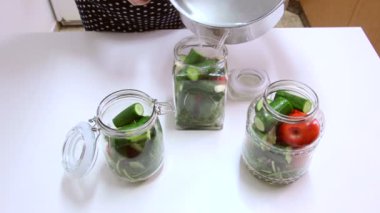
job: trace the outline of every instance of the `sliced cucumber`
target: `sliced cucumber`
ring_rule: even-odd
[[[187,66],[185,69],[186,74],[189,79],[193,81],[194,81],[198,80],[201,72],[199,69],[193,66]]]
[[[267,132],[274,127],[277,123],[276,119],[267,111],[265,110],[260,110],[256,115],[254,119],[254,123],[256,128],[260,131],[265,132]],[[293,110],[293,107],[290,102],[286,99],[282,97],[277,97],[269,104],[271,108],[280,113],[286,115],[290,114]]]
[[[205,60],[199,63],[194,64],[194,66],[196,66],[203,70],[207,73],[211,73],[216,71],[216,63],[219,61],[216,59],[205,59]]]
[[[216,93],[220,93],[225,91],[225,85],[221,84],[218,84],[217,82],[209,80],[199,80],[201,81],[193,82],[184,82],[183,90],[187,92],[192,91],[201,91],[204,93],[211,93],[209,94]]]
[[[276,96],[274,97],[282,97],[287,99],[293,106],[296,109],[303,111],[305,113],[309,113],[312,108],[312,102],[309,100],[305,98],[295,95],[284,90],[281,90],[276,92]]]
[[[129,124],[121,127],[119,128],[118,129],[118,130],[123,131],[129,130],[132,129],[137,128],[146,123],[150,118],[150,116],[142,116],[140,119]]]
[[[140,141],[136,143],[132,143],[130,140],[124,139],[124,141],[120,141],[123,143],[114,143],[114,148],[118,155],[122,156],[122,158],[134,158],[140,155],[143,150],[145,145],[145,141]]]
[[[129,146],[137,151],[142,152],[145,145],[145,143],[131,143]]]
[[[184,61],[186,59],[186,55],[179,55],[179,59],[182,61]]]
[[[136,161],[132,161],[128,163],[130,167],[134,169],[135,170],[142,170],[142,171],[146,169],[144,165],[140,162]]]
[[[137,142],[150,140],[151,138],[150,130],[146,131],[145,133],[135,136],[127,138],[130,142],[134,143]]]
[[[183,81],[188,81],[189,79],[186,73],[186,68],[185,68],[181,70],[181,73],[176,75],[175,78],[176,83]]]
[[[123,171],[122,173],[123,168],[121,168],[121,164],[123,160],[124,159],[121,159],[117,161],[115,165],[115,170],[119,175],[123,175]]]
[[[119,170],[121,171],[120,174],[125,176],[126,178],[130,180],[134,180],[133,176],[132,178],[131,175],[129,175],[126,169],[121,169],[123,170]]]
[[[257,129],[257,128],[253,123],[252,128],[252,129],[259,138],[260,139],[264,141],[268,140],[267,139],[267,134]]]
[[[118,150],[125,146],[129,146],[139,152],[143,149],[143,146],[133,146],[131,145],[137,143],[139,144],[144,143],[149,140],[151,139],[151,133],[152,132],[148,131],[142,134],[126,138],[111,138],[111,142],[115,148],[116,149]]]
[[[218,101],[225,96],[226,86],[222,84],[218,84],[214,81],[206,80],[199,80],[201,81],[189,82],[185,82],[183,85],[183,89],[182,93],[186,94],[187,93],[201,93],[208,96],[212,97],[213,100]]]
[[[139,103],[134,103],[125,109],[121,112],[112,120],[114,125],[118,128],[132,123],[135,121],[139,120],[142,116],[144,112],[144,107]]]
[[[116,150],[118,150],[122,147],[127,145],[130,144],[130,141],[124,138],[111,138],[111,143]]]
[[[260,111],[261,111],[261,110],[263,107],[263,100],[265,99],[261,98],[256,104],[255,109],[256,113]],[[267,99],[267,102],[270,104],[272,101],[272,99]]]
[[[267,136],[267,142],[271,144],[276,144],[277,136],[276,132],[276,128],[272,128],[272,129],[268,131]]]
[[[291,152],[292,154],[292,148],[291,147],[287,147],[285,148],[286,150],[285,154],[284,152],[286,162],[289,164],[292,162],[292,157]]]
[[[218,93],[225,92],[226,88],[226,85],[222,84],[221,84],[214,86],[214,92]]]
[[[205,58],[204,60],[198,63],[192,64],[195,65],[199,67],[207,67],[216,66],[216,64],[218,61],[217,59],[211,58]]]
[[[129,167],[129,162],[125,160],[121,160],[119,161],[118,161],[116,165],[116,169],[117,173],[119,173],[120,176],[123,176],[130,180],[134,180],[134,179],[133,175],[128,172],[130,170]]]
[[[119,149],[127,145],[131,146],[133,148],[137,151],[141,152],[141,151],[143,147],[139,146],[133,146],[131,145],[137,143],[135,142],[150,140],[151,138],[151,136],[150,131],[147,132],[140,135],[135,136],[128,138],[118,138],[114,137],[110,138],[110,141],[116,149]],[[119,128],[119,130],[124,131],[139,127],[140,126],[147,122],[150,118],[149,116],[142,116],[138,121]]]
[[[188,64],[193,65],[197,63],[200,63],[206,60],[206,57],[205,57],[194,49],[192,48],[189,52],[189,53],[184,60],[184,63]]]

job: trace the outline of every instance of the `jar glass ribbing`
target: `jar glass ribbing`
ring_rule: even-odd
[[[218,46],[218,41],[209,38],[195,37],[187,37],[176,44],[174,51],[175,59],[173,71],[174,96],[176,113],[175,117],[176,121],[176,127],[179,129],[200,129],[217,130],[223,128],[225,106],[227,90],[227,49],[224,45]]]
[[[98,147],[103,149],[108,165],[117,176],[129,182],[134,182],[143,181],[158,173],[163,164],[164,154],[163,133],[159,117],[159,115],[165,114],[173,110],[171,105],[166,102],[159,102],[143,92],[131,89],[127,89],[114,92],[109,95],[102,100],[98,107],[96,116],[89,123],[81,122],[68,133],[63,148],[63,165],[67,173],[76,177],[82,177],[90,171],[96,160]],[[114,119],[134,105],[138,105],[140,114],[135,120],[125,124],[116,126]],[[121,120],[125,122],[128,118],[124,116]]]
[[[287,184],[295,181],[307,172],[312,157],[322,135],[324,127],[324,116],[318,105],[318,96],[310,87],[300,82],[288,80],[283,80],[272,83],[268,86],[262,96],[253,100],[248,109],[246,128],[246,140],[243,146],[242,158],[249,171],[256,177],[270,183],[279,184]],[[272,104],[277,97],[282,95],[278,91],[285,91],[289,94],[295,95],[309,101],[310,106],[306,106],[308,113],[301,112],[302,110],[293,109],[289,115],[285,115],[277,111],[275,104]],[[266,120],[262,123],[261,124],[261,120]]]
[[[164,151],[163,136],[161,125],[157,115],[155,100],[151,98],[146,94],[139,91],[128,91],[115,93],[105,98],[99,106],[97,114],[97,122],[101,128],[100,129],[101,136],[98,138],[104,147],[104,152],[109,166],[116,175],[130,182],[142,181],[147,179],[158,171],[163,164]],[[121,111],[134,103],[141,103],[144,107],[144,114],[150,117],[148,121],[144,125],[125,131],[117,130],[112,123],[112,119]],[[130,140],[133,138],[141,138],[136,140]]]

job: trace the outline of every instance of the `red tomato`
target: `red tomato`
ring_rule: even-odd
[[[218,76],[212,79],[219,84],[225,84],[226,82],[226,77],[224,76]]]
[[[293,124],[283,123],[279,125],[277,135],[280,141],[294,148],[299,148],[307,145],[310,144],[318,138],[320,130],[320,126],[318,121],[315,119],[309,122],[303,122],[295,124]],[[288,116],[292,116],[299,117],[306,116],[306,114],[300,111],[296,110],[295,110]]]

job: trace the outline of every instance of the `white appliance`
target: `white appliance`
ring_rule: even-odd
[[[61,23],[63,26],[76,25],[81,25],[81,21],[80,17],[79,12],[76,5],[74,0],[50,0],[50,2],[52,6],[53,11],[54,11],[57,22]]]

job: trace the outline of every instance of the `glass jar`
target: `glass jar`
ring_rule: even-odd
[[[268,74],[264,71],[257,70],[252,68],[245,68],[243,69],[236,69],[230,70],[229,74],[228,93],[228,99],[235,101],[251,101],[261,95],[268,85],[270,81]]]
[[[255,99],[249,106],[246,127],[246,140],[243,146],[242,159],[251,173],[258,178],[270,183],[281,184],[287,184],[295,181],[307,172],[314,151],[318,144],[323,132],[324,126],[324,116],[318,105],[318,96],[311,88],[304,84],[296,81],[282,80],[270,84],[261,96]]]
[[[132,182],[142,181],[147,179],[157,173],[163,165],[164,152],[163,135],[161,125],[158,116],[174,110],[169,103],[163,102],[158,102],[143,92],[136,90],[127,89],[114,92],[103,99],[99,105],[97,111],[97,115],[88,122],[82,122],[68,132],[63,148],[63,165],[65,170],[71,175],[77,177],[82,177],[90,171],[96,161],[97,155],[98,145],[102,146],[108,165],[117,176],[127,181]],[[128,119],[134,116],[130,113],[124,114],[118,122],[115,121],[116,117],[136,105],[142,106],[137,108],[139,113],[135,113],[134,119]]]
[[[227,89],[227,48],[223,45],[218,46],[218,41],[209,38],[195,37],[187,37],[177,43],[174,50],[175,58],[173,73],[176,127],[179,129],[218,130],[223,128],[224,115]]]

